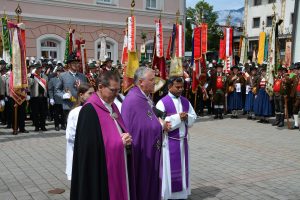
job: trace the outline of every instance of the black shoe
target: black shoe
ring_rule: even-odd
[[[260,120],[256,122],[260,123],[264,123],[264,120],[262,119],[261,118]]]
[[[18,131],[21,133],[28,133],[30,132],[25,129]]]
[[[294,125],[291,129],[292,130],[299,129],[299,127]]]
[[[269,124],[269,121],[265,119],[263,121],[264,124]]]
[[[65,126],[61,126],[62,131],[63,130],[66,130],[66,127]]]
[[[60,131],[60,128],[59,127],[55,127],[56,132],[57,131]]]
[[[36,126],[34,131],[37,132],[39,131],[39,128],[37,127]]]
[[[276,116],[276,118],[274,122],[273,121],[272,126],[277,126],[280,122],[280,117],[277,113]]]
[[[223,119],[223,116],[221,115],[220,114],[219,119]]]
[[[48,130],[44,127],[42,127],[41,129],[42,131],[46,131]]]
[[[236,117],[232,115],[231,118],[232,119],[234,119]]]
[[[251,120],[252,118],[253,117],[249,116],[248,115],[247,120]]]

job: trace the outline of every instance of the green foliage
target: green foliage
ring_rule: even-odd
[[[217,28],[217,20],[218,16],[216,12],[213,11],[213,6],[209,4],[203,0],[201,0],[196,4],[195,8],[188,7],[186,15],[187,18],[186,23],[186,51],[191,51],[192,49],[192,31],[191,24],[193,23],[198,25],[201,21],[202,15],[204,19],[204,22],[208,24],[208,50],[212,51],[216,51],[219,47],[219,38]]]

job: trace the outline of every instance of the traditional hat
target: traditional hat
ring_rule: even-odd
[[[66,61],[66,64],[69,64],[73,62],[80,62],[80,61],[76,55],[76,52],[72,52],[74,53],[71,53],[68,57]]]
[[[241,69],[237,66],[233,66],[229,69],[232,71],[234,69],[239,69],[237,70]]]
[[[6,65],[7,64],[2,58],[0,61],[0,65]]]

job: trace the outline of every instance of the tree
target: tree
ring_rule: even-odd
[[[192,31],[191,25],[192,23],[197,24],[199,24],[201,20],[208,24],[208,50],[213,51],[214,51],[218,50],[219,46],[219,42],[218,42],[220,37],[218,31],[219,33],[217,26],[217,20],[218,16],[216,12],[213,11],[213,6],[202,0],[197,3],[194,8],[189,7],[187,10],[186,17],[187,17],[186,22],[186,51],[191,51],[192,49]]]

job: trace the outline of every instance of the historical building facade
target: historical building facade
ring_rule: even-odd
[[[75,38],[79,39],[80,37],[86,41],[87,55],[89,59],[99,59],[100,49],[100,35],[105,33],[107,41],[107,53],[115,62],[120,59],[123,45],[124,32],[126,25],[126,19],[131,13],[131,0],[71,0],[67,1],[61,0],[1,0],[1,5],[0,16],[5,12],[10,19],[15,19],[15,9],[19,3],[23,12],[22,19],[26,26],[26,42],[27,56],[42,57],[51,57],[59,60],[63,60],[65,48],[65,43],[66,33],[70,26],[76,30],[75,34]],[[184,16],[186,4],[185,0],[140,0],[135,2],[136,6],[134,11],[137,21],[137,42],[138,50],[143,42],[141,36],[143,32],[147,34],[146,43],[146,52],[149,59],[152,55],[153,40],[155,29],[154,20],[158,18],[161,14],[163,25],[165,43],[165,48],[167,48],[167,43],[172,30],[172,25],[176,19],[176,12],[179,11],[179,18],[184,23],[185,16]]]
[[[281,51],[281,55],[284,56],[285,42],[287,39],[291,39],[292,35],[292,31],[294,22],[294,16],[295,0],[245,0],[245,15],[244,19],[245,19],[244,23],[249,40],[249,52],[253,51],[253,49],[258,47],[258,40],[260,32],[264,30],[268,33],[271,32],[272,22],[272,17],[275,11],[277,18],[283,19],[283,23],[281,25],[279,29],[279,33],[281,48],[280,46]]]

